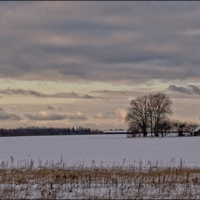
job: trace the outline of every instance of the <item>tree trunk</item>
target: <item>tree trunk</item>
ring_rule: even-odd
[[[158,133],[154,133],[155,137],[159,137],[159,134]]]
[[[183,131],[178,131],[178,136],[183,136]]]
[[[145,137],[147,137],[147,132],[144,132],[143,135]]]

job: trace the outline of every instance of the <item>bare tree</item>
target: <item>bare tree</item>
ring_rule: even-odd
[[[173,114],[171,113],[173,113],[171,108],[172,102],[165,94],[161,93],[156,93],[158,94],[153,94],[149,95],[149,111],[148,111],[150,115],[151,133],[154,132],[155,136],[159,136],[158,134],[158,130],[160,125],[164,120],[169,119],[167,118]]]
[[[178,131],[178,136],[184,136],[184,134],[183,134],[186,130],[187,126],[187,122],[180,121],[178,120],[174,120],[172,123],[173,126],[176,131]]]
[[[132,129],[129,129],[127,130],[132,132],[130,133],[128,133],[127,136],[130,137],[131,136],[132,137],[136,137],[136,134],[142,133],[141,129],[139,127],[133,126],[132,125]]]
[[[148,105],[148,96],[140,96],[142,97],[138,97],[134,100],[131,100],[130,105],[130,106],[128,109],[128,113],[125,119],[125,121],[128,125],[130,130],[134,131],[137,130],[142,132],[145,138],[147,136],[148,124],[148,115],[147,111]]]
[[[172,123],[172,124],[174,128],[174,129],[178,131],[178,136],[184,136],[184,132],[186,132],[190,133],[191,137],[193,135],[193,131],[197,126],[197,124],[193,122],[185,122],[177,120],[174,120]]]
[[[168,132],[169,134],[172,128],[173,128],[172,124],[170,120],[164,120],[160,122],[158,128],[158,132],[161,133],[162,138],[164,135],[165,133],[165,136]]]
[[[134,130],[136,129],[141,130],[145,137],[146,136],[147,136],[148,131],[150,128],[151,133],[155,132],[155,136],[158,136],[159,127],[161,123],[165,120],[172,114],[172,110],[171,107],[172,103],[170,99],[165,94],[161,93],[156,93],[158,94],[153,94],[146,96],[137,97],[135,100],[131,100],[130,105],[128,109],[128,113],[125,119],[125,121],[129,127],[129,130]]]

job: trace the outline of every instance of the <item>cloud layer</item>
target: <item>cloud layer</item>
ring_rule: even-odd
[[[0,25],[1,32],[0,37],[1,48],[0,53],[0,77],[31,80],[72,81],[74,82],[82,80],[86,81],[127,82],[143,82],[153,79],[159,79],[172,80],[176,79],[185,80],[196,80],[200,74],[199,68],[200,60],[199,56],[200,36],[199,22],[200,14],[200,6],[198,2],[10,2],[0,2],[0,13],[1,20]]]
[[[20,121],[21,119],[21,117],[17,115],[10,113],[9,113],[5,111],[1,108],[0,109],[0,120],[9,120]]]
[[[90,95],[87,94],[83,95],[78,94],[74,92],[68,93],[62,93],[48,94],[42,93],[35,91],[31,90],[15,89],[3,89],[5,90],[0,90],[0,94],[9,95],[21,95],[30,96],[47,98],[72,98],[79,99],[77,98],[84,99],[94,99],[94,97]]]
[[[24,114],[25,117],[31,120],[40,121],[47,121],[45,120],[51,121],[55,121],[67,119],[70,120],[87,120],[87,117],[80,112],[79,112],[76,114],[68,114],[64,115],[51,112],[46,111],[43,111],[39,112],[35,114]]]
[[[57,120],[62,120],[66,118],[66,116],[64,115],[57,114],[44,111],[42,111],[36,114],[24,114],[24,116],[31,120],[54,120],[52,121]]]
[[[175,85],[170,85],[168,88],[170,91],[182,93],[190,95],[200,95],[200,90],[197,86],[193,85],[189,85],[186,87],[179,87]]]

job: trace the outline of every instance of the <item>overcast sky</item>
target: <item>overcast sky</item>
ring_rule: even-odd
[[[139,96],[158,92],[162,92],[169,96],[173,102],[173,119],[185,120],[199,123],[200,109],[200,22],[200,3],[195,1],[159,2],[136,2],[125,2],[121,1],[113,2],[34,2],[11,2],[0,2],[0,111],[0,127],[6,128],[34,126],[59,127],[76,127],[81,126],[102,129],[127,128],[124,123],[124,119],[130,100]]]

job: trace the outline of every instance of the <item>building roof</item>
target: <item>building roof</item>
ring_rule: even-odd
[[[200,125],[196,127],[193,131],[194,132],[198,132],[200,129]]]

